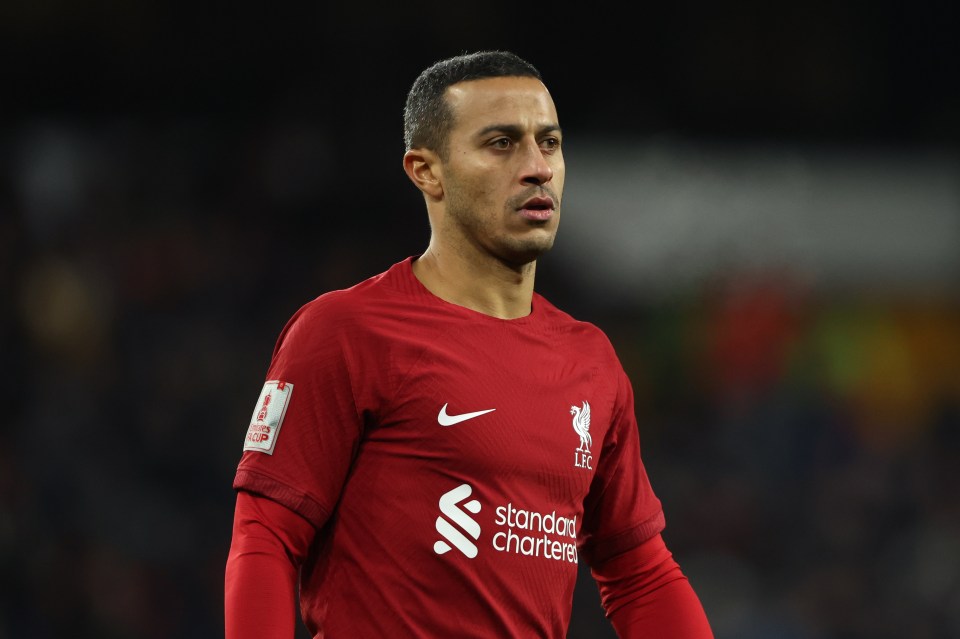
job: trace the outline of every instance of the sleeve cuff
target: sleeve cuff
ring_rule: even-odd
[[[234,490],[244,490],[270,499],[297,513],[309,521],[315,528],[319,529],[325,524],[329,517],[329,512],[314,499],[308,495],[273,478],[251,470],[239,469],[236,474],[233,484]]]

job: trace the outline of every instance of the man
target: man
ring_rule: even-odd
[[[534,292],[535,260],[552,246],[559,221],[565,172],[561,131],[552,99],[534,66],[507,52],[481,52],[441,61],[422,72],[411,89],[406,104],[404,170],[425,199],[432,234],[425,252],[349,289],[325,294],[300,309],[282,332],[251,420],[234,484],[238,492],[232,545],[226,567],[226,634],[229,639],[293,637],[298,586],[301,614],[315,637],[566,637],[579,558],[589,561],[608,615],[621,637],[712,637],[701,604],[661,539],[664,518],[641,461],[631,386],[607,338],[594,326],[574,320]]]

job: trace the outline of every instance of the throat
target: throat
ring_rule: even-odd
[[[447,302],[499,319],[517,319],[529,315],[532,310],[532,300],[535,275],[535,262],[522,265],[519,270],[499,262],[495,265],[474,265],[429,247],[426,252],[413,262],[413,271],[418,280],[435,296]]]

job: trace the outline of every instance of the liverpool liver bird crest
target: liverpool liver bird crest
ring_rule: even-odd
[[[573,428],[580,437],[580,445],[577,450],[585,452],[590,452],[590,446],[592,446],[592,438],[589,431],[590,427],[591,411],[589,403],[584,401],[582,407],[575,406],[571,406],[570,412],[573,416]]]

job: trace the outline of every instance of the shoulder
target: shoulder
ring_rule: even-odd
[[[293,342],[303,347],[322,342],[329,343],[351,338],[377,322],[378,313],[388,306],[383,301],[391,295],[383,282],[389,271],[372,277],[348,288],[326,292],[302,305],[289,319],[279,337],[276,347]]]
[[[557,307],[541,295],[537,294],[535,298],[535,304],[539,304],[540,308],[542,325],[550,331],[555,331],[582,346],[601,349],[607,355],[615,355],[614,348],[607,334],[598,326],[591,322],[578,319],[567,312]]]
[[[370,307],[377,306],[377,302],[384,294],[382,283],[385,274],[381,273],[348,288],[330,291],[322,294],[303,305],[294,316],[299,316],[306,322],[352,321],[366,315]]]

